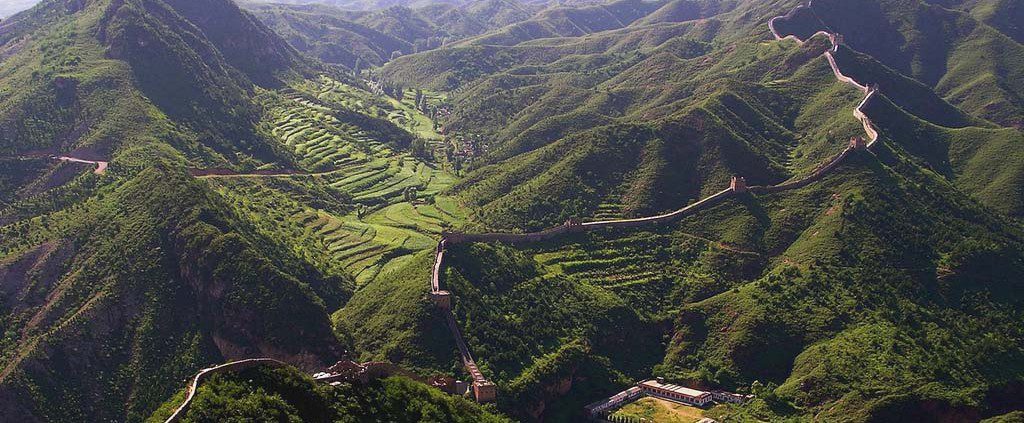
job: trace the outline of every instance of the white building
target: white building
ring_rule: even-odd
[[[648,395],[668,400],[692,405],[703,406],[709,403],[713,400],[712,393],[673,384],[667,384],[660,380],[646,380],[637,385]]]

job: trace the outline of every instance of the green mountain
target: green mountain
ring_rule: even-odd
[[[1021,127],[1022,87],[1021,63],[1024,59],[1024,47],[1013,37],[1014,25],[1001,25],[986,13],[998,13],[1012,20],[1016,6],[1009,6],[1009,2],[992,2],[975,5],[971,12],[979,14],[980,21],[970,13],[950,9],[923,0],[879,2],[867,1],[816,1],[806,13],[802,13],[790,24],[798,34],[825,29],[842,33],[850,47],[868,54],[883,64],[932,88],[938,95],[972,115],[1003,125]],[[905,20],[903,16],[917,16],[915,20]]]
[[[255,354],[275,356],[313,370],[334,362],[345,349],[333,332],[327,312],[350,297],[354,282],[346,276],[326,273],[242,220],[217,193],[185,173],[185,162],[244,167],[270,162],[289,163],[292,159],[258,126],[263,114],[253,97],[257,91],[312,71],[287,44],[229,1],[185,2],[139,0],[91,3],[48,1],[3,23],[4,71],[0,78],[4,188],[0,269],[3,326],[0,416],[11,421],[139,420],[148,415],[202,365]],[[51,154],[111,162],[105,174],[83,172],[83,165],[58,164],[46,157]],[[267,317],[289,314],[289,321]]]
[[[0,24],[0,421],[162,421],[182,402],[193,375],[216,364],[261,356],[289,364],[214,374],[202,382],[184,421],[581,421],[583,406],[653,376],[696,388],[754,394],[749,403],[712,405],[698,412],[718,421],[1014,421],[1024,409],[1024,262],[1022,133],[1020,10],[1016,2],[997,0],[815,0],[809,7],[796,0],[561,1],[345,2],[235,5],[231,0],[48,0]],[[406,372],[494,382],[497,403],[481,406],[401,377],[326,385],[309,377],[343,358],[398,365]],[[730,191],[673,221],[598,230],[589,222],[661,215],[723,191],[737,175],[754,189]],[[534,231],[565,224],[564,233],[538,242],[458,242],[459,233]],[[853,137],[870,137],[871,148],[849,148]],[[446,298],[430,287],[435,265]],[[463,365],[471,355],[482,377]]]
[[[760,399],[746,406],[715,407],[709,415],[727,420],[817,418],[832,421],[938,420],[969,421],[1006,413],[1022,405],[1008,400],[1021,389],[1020,304],[1013,276],[999,276],[966,263],[984,259],[1001,275],[1021,272],[1017,158],[1011,146],[1022,138],[1013,116],[1021,110],[1012,92],[1018,43],[980,12],[988,5],[868,1],[817,3],[778,23],[780,32],[806,38],[818,30],[838,30],[846,43],[832,54],[844,75],[881,89],[864,110],[882,135],[874,154],[858,156],[825,179],[795,191],[740,198],[665,228],[573,236],[536,245],[456,247],[443,277],[456,298],[453,309],[477,363],[499,386],[501,408],[524,420],[577,418],[581,406],[615,389],[600,387],[657,375],[699,386],[754,391]],[[523,231],[551,227],[573,216],[591,220],[650,215],[672,210],[722,189],[735,174],[756,185],[775,184],[809,174],[863,129],[852,113],[864,94],[837,80],[822,54],[828,47],[824,36],[802,44],[772,40],[766,22],[796,7],[795,3],[741,2],[671,2],[612,29],[574,32],[501,30],[442,49],[400,58],[383,67],[385,77],[454,92],[455,109],[445,128],[479,134],[486,144],[452,192],[473,209],[469,230]],[[978,80],[957,96],[943,87],[965,77]],[[980,44],[1001,54],[978,54]],[[923,16],[909,24],[899,16]]]
[[[272,4],[250,3],[246,6],[261,20],[288,40],[296,48],[325,62],[341,64],[351,68],[367,69],[372,66],[379,66],[398,56],[437,48],[447,43],[478,35],[493,29],[528,19],[540,8],[510,0],[478,0],[461,4],[439,3],[416,6],[396,5],[385,7],[372,7],[364,11],[355,11],[322,4]]]
[[[317,4],[306,5],[250,4],[249,8],[262,21],[281,35],[294,47],[325,62],[341,64],[351,68],[360,67],[378,66],[390,60],[392,53],[397,51],[403,54],[413,53],[413,45],[405,40],[379,31],[351,20],[349,14],[335,8]]]
[[[479,207],[480,221],[503,229],[518,226],[537,227],[553,224],[573,215],[637,215],[649,210],[668,210],[722,185],[730,173],[742,173],[758,183],[771,183],[809,170],[830,150],[798,145],[797,138],[821,139],[819,134],[830,133],[834,147],[856,132],[854,118],[847,117],[847,132],[835,131],[835,121],[824,122],[811,114],[852,108],[834,99],[830,105],[807,101],[807,87],[843,86],[832,82],[824,60],[810,60],[824,47],[806,48],[799,52],[755,41],[764,35],[763,21],[750,16],[767,16],[777,10],[752,1],[717,8],[673,1],[648,15],[677,17],[681,23],[658,19],[636,21],[628,27],[585,36],[541,39],[504,47],[463,45],[400,58],[384,67],[385,75],[396,80],[409,80],[436,89],[455,90],[457,109],[446,125],[457,130],[479,132],[489,143],[486,156],[458,186],[466,188],[464,198]],[[712,171],[672,176],[660,186],[689,186],[689,192],[679,196],[655,196],[666,201],[656,205],[633,205],[637,184],[629,183],[630,176],[644,173],[636,149],[633,158],[616,162],[620,167],[592,178],[584,184],[566,185],[573,176],[589,172],[569,160],[599,145],[586,140],[584,149],[571,140],[586,128],[640,122],[647,126],[677,128],[703,109],[726,121],[722,129],[755,149],[777,142],[768,164],[744,159],[745,167],[718,172],[709,189],[699,188]],[[860,29],[842,33],[850,48],[840,49],[835,56],[843,71],[858,81],[879,85],[884,97],[902,109],[903,123],[923,120],[939,127],[943,139],[970,132],[987,134],[975,144],[1009,144],[1021,136],[1018,130],[999,130],[984,119],[990,116],[962,111],[966,105],[919,80],[919,75],[903,73],[858,48],[857,34],[878,32]],[[1017,215],[1020,201],[984,188],[993,184],[1008,194],[1018,173],[999,165],[1005,175],[992,182],[972,181],[964,166],[977,147],[941,155],[947,177],[961,181],[963,188],[1006,213]],[[738,134],[728,116],[740,117],[748,127],[786,129],[790,142],[769,132]],[[738,94],[753,110],[735,110],[737,102],[723,102],[727,112],[706,110],[720,98]],[[797,28],[808,11],[778,25],[806,37],[823,27]],[[548,208],[559,213],[537,211],[495,211],[512,207]],[[954,57],[966,71],[974,58]],[[586,193],[568,204],[566,192]],[[677,135],[656,134],[661,138],[686,139]],[[779,102],[790,103],[790,110],[780,109]],[[1005,103],[994,97],[989,106]],[[974,27],[989,28],[972,19]],[[594,158],[609,153],[595,150]],[[554,166],[557,159],[565,166]]]
[[[584,35],[624,27],[658,9],[664,3],[659,1],[631,0],[619,0],[604,4],[559,6],[547,8],[531,18],[469,40],[465,43],[481,45],[511,45],[535,39]]]
[[[856,120],[848,114],[860,100],[859,93],[836,80],[821,53],[827,47],[820,39],[801,48],[754,41],[719,49],[688,34],[709,29],[696,21],[644,24],[589,36],[535,41],[511,47],[455,47],[402,58],[384,68],[389,78],[410,78],[432,87],[455,88],[457,109],[446,125],[457,130],[480,132],[489,142],[486,158],[456,186],[465,201],[474,204],[481,224],[503,228],[548,226],[572,216],[636,216],[675,208],[722,188],[732,174],[743,174],[755,184],[772,184],[808,172],[844,146],[844,141],[862,132]],[[773,10],[753,2],[719,15],[718,33],[727,40],[745,29],[755,41],[764,31],[748,16],[755,11],[767,15]],[[616,157],[611,168],[605,158]]]
[[[133,2],[82,6],[75,2],[50,1],[4,22],[0,44],[6,45],[3,99],[5,106],[0,112],[2,151],[7,156],[27,151],[68,152],[73,150],[86,157],[108,157],[121,146],[139,145],[157,133],[192,159],[212,163],[260,163],[289,160],[256,128],[261,112],[251,101],[255,83],[274,87],[284,79],[311,71],[299,61],[297,53],[231,2],[219,2],[208,11],[224,23],[203,30],[203,25],[213,25],[207,18],[194,22],[186,16],[199,13],[192,2]],[[218,46],[231,46],[229,54],[222,53]]]
[[[354,347],[350,336],[336,327],[330,315],[346,303],[357,286],[434,243],[429,237],[462,216],[458,206],[435,195],[452,183],[444,170],[404,151],[438,136],[418,106],[370,93],[370,85],[301,55],[256,18],[226,0],[193,1],[133,0],[92,2],[48,1],[1,24],[3,70],[0,80],[0,298],[3,368],[0,378],[0,421],[139,421],[150,415],[200,369],[214,363],[250,357],[274,357],[312,373],[328,367]],[[425,411],[448,400],[433,393],[421,401]],[[319,178],[275,179],[298,171],[321,172]],[[366,403],[400,397],[383,387]],[[419,218],[415,225],[391,220],[395,213]],[[231,178],[237,172],[250,172],[268,179]],[[444,100],[429,92],[431,105]]]
[[[87,419],[136,420],[148,414],[201,365],[254,354],[275,356],[315,370],[335,361],[343,351],[342,343],[333,336],[325,307],[334,307],[348,297],[352,283],[339,276],[327,276],[273,240],[261,236],[241,221],[216,194],[178,169],[159,164],[125,180],[110,184],[95,176],[75,180],[78,189],[94,195],[90,198],[59,198],[71,203],[64,210],[45,214],[4,227],[2,264],[5,336],[3,341],[4,367],[0,406],[6,419],[67,421]],[[288,321],[270,317],[277,314],[289,315]]]

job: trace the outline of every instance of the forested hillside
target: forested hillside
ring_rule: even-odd
[[[304,57],[256,19],[227,0],[192,1],[132,0],[107,2],[50,1],[0,23],[0,188],[0,318],[5,334],[0,345],[0,421],[138,421],[152,414],[188,377],[207,364],[254,356],[274,357],[313,372],[335,363],[350,346],[344,333],[336,333],[329,315],[349,299],[356,287],[356,272],[309,252],[306,239],[281,237],[282,230],[223,190],[228,184],[194,177],[202,172],[289,172],[317,165],[305,151],[283,142],[275,113],[298,104],[290,116],[322,111],[289,98],[317,85],[320,75],[342,86],[348,75]],[[401,198],[404,187],[361,185],[356,190],[300,182],[276,185],[300,202],[307,198],[313,213],[325,209],[344,214],[354,210],[358,200],[381,208],[382,199]],[[329,125],[340,143],[379,137],[392,145],[408,147],[413,135],[387,119],[351,110],[338,114],[345,124]],[[403,105],[394,121],[416,131],[424,123]],[[402,230],[393,228],[379,243],[397,249],[392,258],[408,254],[401,239],[391,237]],[[426,182],[445,183],[422,163],[409,161],[410,169]],[[391,152],[385,148],[370,168],[395,176],[387,164]],[[384,101],[372,110],[398,107]],[[362,189],[369,196],[352,198]]]
[[[397,80],[410,80],[437,89],[454,90],[457,109],[447,127],[468,131],[480,131],[489,144],[483,164],[505,161],[510,166],[484,166],[464,178],[465,197],[480,207],[480,222],[509,229],[512,224],[491,218],[493,208],[524,207],[545,207],[562,213],[512,211],[513,221],[549,225],[572,215],[603,215],[610,208],[629,216],[645,209],[630,204],[638,184],[630,182],[630,175],[655,171],[652,165],[639,165],[639,158],[616,161],[618,168],[567,189],[585,194],[563,204],[557,190],[573,178],[544,176],[560,171],[581,175],[569,159],[599,145],[590,141],[583,149],[573,139],[589,128],[642,122],[646,126],[679,128],[703,111],[726,121],[724,127],[745,144],[765,150],[767,144],[778,143],[770,163],[744,160],[745,168],[720,173],[716,180],[700,167],[683,167],[698,174],[676,179],[693,188],[665,204],[645,205],[648,209],[666,210],[691,198],[707,179],[719,187],[730,173],[742,173],[757,183],[773,182],[814,166],[824,154],[795,147],[767,128],[779,128],[817,143],[826,132],[836,146],[849,136],[837,130],[837,121],[820,119],[820,113],[848,108],[824,91],[816,97],[833,103],[808,101],[808,90],[828,88],[830,77],[813,44],[796,52],[779,44],[759,42],[767,31],[762,17],[787,8],[759,2],[742,2],[714,7],[687,2],[671,2],[625,27],[592,35],[513,42],[511,46],[461,45],[398,59],[384,67],[385,74]],[[780,28],[806,37],[819,30],[839,30],[848,46],[837,52],[836,60],[848,75],[867,84],[878,84],[885,98],[900,108],[900,123],[888,120],[880,125],[901,125],[890,130],[914,135],[900,142],[929,139],[910,151],[926,157],[932,167],[978,198],[1005,213],[1017,216],[1022,204],[1013,187],[1019,177],[1012,152],[982,178],[975,155],[997,150],[1021,137],[1012,120],[975,110],[918,73],[903,70],[883,54],[859,49],[861,43],[891,47],[893,42],[859,41],[860,34],[879,34],[880,30],[850,26],[849,30],[817,20],[864,14],[846,4],[821,10],[801,9],[792,19],[779,23]],[[1021,106],[1011,104],[1013,75],[1021,67],[1012,65],[1019,44],[967,14],[906,0],[901,7],[916,7],[956,17],[975,32],[944,35],[950,42],[962,44],[979,37],[1006,48],[993,60],[950,53],[941,65],[927,66],[961,70],[979,81],[991,79],[982,70],[994,62],[997,90],[969,89],[976,102],[1014,114]],[[761,134],[739,133],[727,116],[737,116],[756,129],[766,128]],[[671,144],[690,143],[687,136],[657,133],[653,136]],[[950,139],[965,139],[967,133],[980,135],[956,148],[948,147]],[[743,111],[733,102],[718,100],[742,91]],[[539,159],[545,174],[531,173],[526,166]],[[891,54],[903,59],[914,54],[910,49],[924,41],[906,46],[908,54]],[[555,155],[566,167],[551,166]],[[873,26],[882,19],[861,18]],[[528,187],[530,179],[546,188]],[[527,214],[547,213],[545,220]],[[892,112],[879,112],[879,117],[892,117]],[[946,51],[968,50],[955,46]],[[898,10],[887,5],[881,10]]]
[[[352,5],[308,4],[293,5],[250,3],[246,5],[264,22],[283,36],[295,47],[328,63],[336,63],[361,70],[380,65],[400,56],[429,50],[528,19],[542,7],[513,0],[476,0],[464,3],[446,2],[415,4],[396,4],[385,7],[352,8]]]
[[[214,376],[203,385],[194,400],[194,404],[180,421],[222,421],[231,419],[256,420],[270,417],[282,421],[435,421],[458,422],[505,422],[509,420],[490,413],[466,399],[456,398],[401,377],[395,377],[363,383],[354,382],[329,386],[316,383],[307,375],[291,367],[273,369],[262,367]],[[163,422],[171,413],[172,408],[183,395],[177,395],[146,421]]]
[[[863,129],[851,112],[864,94],[837,80],[823,54],[827,40],[815,31],[836,31],[843,36],[832,56],[844,75],[880,91],[863,109],[882,135],[874,153],[857,155],[821,181],[795,191],[740,197],[667,228],[575,236],[525,247],[475,245],[455,248],[445,278],[455,296],[454,310],[477,362],[499,385],[504,408],[525,419],[567,419],[588,401],[612,390],[599,387],[657,375],[709,388],[752,390],[764,398],[745,407],[715,408],[713,416],[771,420],[815,415],[825,420],[946,419],[967,421],[1009,412],[1021,404],[1006,400],[1021,387],[1020,300],[1013,294],[1015,278],[965,270],[971,261],[986,260],[1007,276],[1021,271],[1019,168],[1011,146],[1023,134],[1009,114],[1021,111],[1012,101],[1013,56],[1020,45],[982,11],[989,5],[913,2],[864,2],[839,6],[820,2],[777,22],[778,30],[809,42],[772,41],[767,20],[791,11],[796,2],[735,2],[713,6],[699,2],[673,2],[615,28],[574,33],[499,31],[446,48],[399,58],[382,69],[387,77],[452,91],[455,110],[446,127],[482,133],[486,152],[452,190],[473,209],[469,228],[523,231],[549,227],[571,218],[614,219],[672,210],[723,189],[731,175],[744,175],[750,184],[774,184],[809,174]],[[892,40],[860,39],[886,33],[877,26],[910,9],[924,15],[913,27],[892,26]],[[955,97],[940,81],[976,77],[979,85]],[[924,59],[940,43],[914,39],[937,29],[945,49],[933,63]],[[977,43],[993,46],[999,57],[975,54]],[[963,29],[953,30],[931,15],[952,19]],[[925,76],[938,67],[948,74]]]
[[[754,395],[750,402],[708,406],[699,412],[718,421],[1014,421],[1024,409],[1024,199],[1023,52],[1019,2],[1004,0],[814,0],[415,1],[338,0],[235,3],[231,0],[46,0],[0,24],[0,421],[164,421],[185,402],[183,421],[582,421],[583,406],[655,376],[690,387]],[[276,364],[224,371],[222,363],[255,362]],[[496,388],[493,404],[477,405],[462,396],[491,401],[479,388]],[[398,373],[343,375],[345,367]]]

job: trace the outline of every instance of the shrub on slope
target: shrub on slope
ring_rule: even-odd
[[[3,318],[9,330],[3,340],[4,371],[0,380],[0,408],[7,417],[52,420],[134,420],[149,413],[188,376],[204,365],[256,355],[276,357],[311,369],[336,361],[343,348],[332,332],[324,303],[344,300],[351,283],[325,277],[273,241],[253,234],[213,192],[178,169],[158,165],[99,193],[82,204],[35,219],[4,227],[4,245]],[[34,267],[47,269],[41,272],[25,272]]]
[[[887,96],[872,102],[867,109],[869,116],[878,116],[873,120],[887,138],[893,140],[927,167],[945,177],[961,190],[996,210],[1009,216],[1020,217],[1024,203],[1018,188],[1024,180],[1024,172],[1019,151],[1015,146],[1024,140],[1024,133],[1017,129],[979,127],[949,128],[935,125],[912,116],[903,109],[892,103]]]
[[[350,335],[361,360],[387,360],[407,367],[445,372],[459,372],[461,368],[455,345],[443,318],[427,298],[433,259],[432,251],[424,251],[393,272],[378,278],[355,293],[350,301],[333,316],[339,333]]]
[[[1020,295],[1009,293],[1017,288],[1016,275],[1024,270],[1024,257],[1020,257],[1020,234],[951,190],[947,184],[901,159],[886,158],[886,167],[871,164],[865,156],[859,169],[850,169],[796,193],[765,197],[766,210],[780,210],[779,206],[815,192],[835,192],[832,203],[819,206],[775,260],[776,264],[761,280],[685,308],[662,370],[681,378],[708,379],[723,385],[744,385],[756,380],[782,384],[775,393],[805,409],[801,411],[755,404],[744,411],[764,419],[775,413],[789,414],[820,410],[831,416],[858,415],[853,420],[871,420],[893,411],[880,405],[900,395],[907,414],[932,419],[956,414],[962,405],[977,416],[992,411],[980,392],[997,391],[1021,379],[1019,336]],[[997,273],[973,271],[988,254]],[[942,405],[929,410],[929,400]],[[889,173],[888,166],[900,173]]]

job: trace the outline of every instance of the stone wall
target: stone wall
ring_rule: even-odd
[[[848,157],[854,150],[851,148],[847,148],[824,165],[819,168],[811,174],[799,180],[772,186],[758,186],[750,187],[749,191],[753,193],[775,193],[800,188],[820,180],[827,175]]]
[[[665,223],[680,219],[706,209],[720,203],[736,194],[732,188],[729,188],[683,208],[670,213],[644,218],[628,219],[582,223],[585,230],[631,228],[651,224],[658,224]]]
[[[449,245],[478,242],[487,243],[498,242],[511,244],[539,242],[551,239],[569,233],[580,232],[584,230],[583,225],[574,220],[570,220],[562,225],[552,228],[537,232],[523,233],[488,233],[470,234],[454,232],[447,232],[442,234],[444,242]]]
[[[166,423],[171,423],[178,422],[186,414],[191,404],[200,383],[213,374],[229,372],[235,372],[259,366],[280,367],[286,366],[286,364],[278,360],[267,358],[255,358],[236,361],[227,363],[214,367],[201,370],[194,378],[188,389],[188,393],[184,401],[166,421]]]
[[[707,209],[732,197],[746,192],[757,193],[774,193],[800,188],[820,180],[830,173],[855,151],[871,149],[880,136],[863,110],[878,91],[877,86],[868,87],[842,73],[832,53],[837,51],[844,41],[841,34],[819,31],[811,36],[826,35],[833,47],[824,53],[837,80],[847,83],[865,92],[865,97],[854,110],[854,116],[862,123],[869,140],[858,137],[851,140],[846,149],[823,164],[809,175],[798,180],[771,186],[747,186],[744,177],[733,177],[729,188],[673,212],[650,217],[580,223],[577,219],[571,219],[560,226],[538,232],[524,233],[493,233],[469,234],[454,232],[444,232],[436,254],[431,284],[431,296],[445,314],[448,326],[456,340],[465,367],[474,379],[473,389],[478,401],[489,401],[494,399],[493,385],[485,379],[476,366],[462,337],[450,309],[450,298],[440,299],[442,292],[449,293],[440,290],[440,273],[445,245],[478,242],[498,242],[513,244],[546,241],[565,234],[604,229],[632,228],[645,225],[667,223]],[[806,5],[800,5],[785,15],[769,20],[770,31],[777,40],[792,39],[801,44],[805,42],[794,35],[781,36],[774,25],[780,20],[792,18],[798,11],[812,6],[809,0]]]

